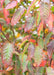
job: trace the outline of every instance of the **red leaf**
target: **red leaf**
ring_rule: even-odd
[[[0,23],[0,30],[2,30],[2,25]]]
[[[4,8],[3,9],[4,16],[6,19],[8,15],[9,17],[9,12]]]
[[[34,43],[37,42],[33,39],[29,39],[30,42]]]
[[[54,0],[52,0],[53,1],[54,3]]]
[[[5,0],[1,0],[1,6],[2,6]]]
[[[46,60],[42,60],[41,64],[38,66],[43,67],[46,65]]]
[[[19,2],[15,1],[13,1],[8,4],[7,5],[5,8],[5,9],[9,9],[14,8],[17,4]]]
[[[7,25],[8,24],[10,23],[10,18],[6,18]]]

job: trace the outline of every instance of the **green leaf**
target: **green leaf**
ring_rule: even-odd
[[[41,49],[45,48],[44,47],[44,42],[42,38],[38,39],[38,44]]]
[[[46,37],[44,42],[45,46],[46,46],[49,41],[50,37],[52,36],[52,32],[48,33],[48,35]]]
[[[53,68],[49,67],[46,68],[47,75],[54,75],[54,71]]]
[[[27,55],[26,55],[22,53],[21,53],[19,57],[19,58],[21,62],[21,66],[23,70],[24,73],[27,69],[28,60],[27,59]]]
[[[4,66],[8,66],[11,65],[12,58],[13,50],[14,52],[14,47],[13,43],[6,42],[3,44],[2,51],[2,61],[4,65]]]
[[[39,66],[42,60],[42,49],[38,46],[37,46],[34,53],[34,59],[37,65]]]
[[[52,12],[54,12],[54,6],[52,6],[51,9]]]

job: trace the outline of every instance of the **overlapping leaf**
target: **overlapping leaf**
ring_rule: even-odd
[[[28,47],[28,55],[29,59],[33,58],[34,54],[35,48],[33,44],[34,43],[30,43]]]
[[[37,65],[39,66],[42,60],[42,49],[38,46],[37,46],[34,53],[34,59]]]
[[[41,1],[40,6],[40,12],[41,18],[44,23],[48,23],[47,22],[49,18],[50,12],[50,1],[48,0],[43,0],[45,1]]]
[[[14,8],[17,4],[19,2],[15,1],[13,1],[8,4],[7,5],[5,8],[5,9],[9,9]]]
[[[48,44],[47,49],[49,58],[54,51],[54,40],[53,40]]]
[[[29,16],[26,20],[24,31],[26,32],[30,30],[30,28],[31,30],[35,22],[34,17]]]
[[[4,65],[4,66],[8,66],[11,65],[12,56],[14,49],[14,45],[12,43],[6,42],[3,44],[2,51],[2,61]]]
[[[14,14],[12,18],[11,23],[12,27],[14,25],[16,25],[17,21],[18,23],[21,17],[25,11],[26,10],[23,6],[19,8]]]

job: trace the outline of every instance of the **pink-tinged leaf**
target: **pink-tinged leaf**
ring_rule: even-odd
[[[54,75],[54,69],[50,67],[46,67],[46,69],[47,75]]]
[[[4,16],[6,19],[9,15],[9,13],[4,7],[3,9]]]
[[[52,32],[53,28],[53,14],[51,14],[49,18],[48,24],[49,30],[51,30]]]
[[[6,18],[7,25],[8,24],[10,23],[10,18]]]
[[[40,12],[41,18],[44,23],[47,23],[49,19],[50,13],[50,4],[49,0],[44,0],[40,2]]]
[[[27,16],[31,10],[34,6],[36,2],[36,0],[33,0],[27,10],[27,13],[25,15]]]
[[[28,47],[28,59],[29,59],[33,58],[34,54],[35,48],[33,44],[34,43],[30,43]]]
[[[14,49],[14,47],[13,43],[6,42],[3,44],[2,51],[2,61],[5,67],[9,67],[7,66],[11,65],[12,57]]]
[[[39,37],[42,30],[43,32],[43,23],[42,20],[37,30]]]
[[[23,6],[19,8],[14,14],[12,18],[11,23],[12,27],[14,24],[15,26],[17,22],[18,22],[25,11],[26,10]]]
[[[1,0],[1,6],[2,6],[5,0]]]
[[[41,63],[43,59],[43,50],[38,46],[37,45],[34,53],[34,60],[36,63],[38,67]]]
[[[49,58],[51,57],[54,49],[54,40],[52,40],[47,46],[47,50]]]
[[[30,28],[31,30],[35,22],[34,17],[29,16],[26,20],[25,25],[24,31],[26,32],[30,30]]]
[[[14,8],[17,4],[19,2],[15,1],[13,1],[8,4],[7,5],[5,8],[5,9],[9,9]]]

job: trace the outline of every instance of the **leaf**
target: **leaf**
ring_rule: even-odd
[[[13,43],[6,42],[3,44],[2,51],[2,61],[5,67],[9,66],[10,65],[11,65],[12,58],[13,50],[14,52],[14,47]]]
[[[49,32],[45,39],[44,43],[45,47],[49,41],[49,40],[52,35],[51,31],[50,34]]]
[[[36,0],[33,0],[27,10],[27,13],[25,15],[27,16],[31,10],[34,6],[36,2]]]
[[[0,23],[0,32],[2,29],[2,25]]]
[[[20,59],[23,71],[24,73],[27,69],[27,63],[28,65],[27,55],[23,54],[20,54],[19,59]]]
[[[11,20],[11,25],[13,25],[11,26],[16,25],[17,21],[18,22],[25,11],[26,10],[23,6],[19,8],[14,14]]]
[[[38,46],[37,45],[34,53],[34,59],[37,65],[39,66],[42,61],[42,52],[43,52],[41,48]]]
[[[51,14],[49,18],[48,25],[50,31],[52,31],[53,27],[53,14]]]
[[[37,30],[39,37],[41,33],[42,30],[43,32],[43,22],[41,22]]]
[[[5,8],[5,9],[9,9],[14,8],[17,4],[19,2],[15,1],[13,1],[8,4],[7,5]]]
[[[53,52],[54,46],[54,40],[53,40],[47,45],[47,50],[49,58]]]
[[[35,48],[33,43],[30,43],[28,47],[28,59],[29,59],[33,58],[34,54]]]
[[[4,1],[5,0],[1,0],[1,7],[3,5]]]
[[[9,13],[4,7],[3,9],[4,16],[6,19],[9,15]]]
[[[38,44],[41,49],[45,48],[44,47],[44,42],[42,38],[38,39]]]
[[[41,0],[40,7],[40,12],[41,18],[44,23],[47,23],[49,18],[50,12],[50,1],[48,0],[43,0],[42,2]]]
[[[35,21],[34,22],[34,17],[29,16],[26,20],[25,25],[24,31],[26,32],[30,30],[30,28],[31,30],[33,26]]]
[[[49,67],[46,68],[47,75],[54,75],[54,71],[53,68]]]

